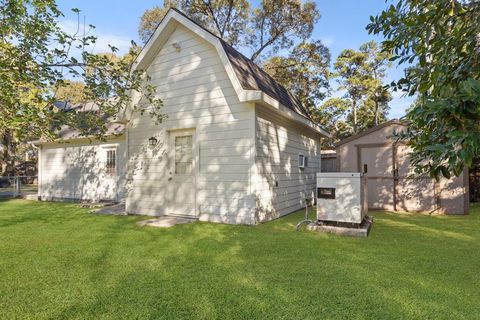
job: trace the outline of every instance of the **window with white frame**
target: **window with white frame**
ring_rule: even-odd
[[[192,135],[188,135],[184,136],[175,136],[175,174],[188,174],[192,173],[193,161],[193,152]]]
[[[298,158],[299,167],[301,168],[305,168],[306,166],[306,157],[304,155],[300,154]]]
[[[299,154],[298,157],[298,167],[300,168],[304,168],[305,166],[305,156],[303,154]]]
[[[116,167],[117,163],[116,154],[116,148],[106,149],[106,173],[111,176],[116,175]]]

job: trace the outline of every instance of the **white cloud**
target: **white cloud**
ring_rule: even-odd
[[[99,34],[98,37],[97,41],[95,45],[95,51],[98,52],[106,52],[110,51],[109,45],[116,46],[119,50],[119,54],[123,54],[127,53],[129,48],[131,44],[130,40],[124,37],[110,34]]]
[[[335,40],[333,36],[322,36],[324,37],[320,37],[321,42],[326,46],[328,47],[332,46],[335,42]]]
[[[78,21],[74,20],[65,19],[65,20],[60,21],[59,25],[63,30],[69,34],[73,34],[78,33],[79,36],[81,36],[85,33],[87,35],[92,35],[97,37],[97,42],[88,49],[93,52],[98,53],[107,52],[111,51],[108,45],[114,46],[119,49],[118,53],[123,54],[127,53],[129,48],[131,44],[131,40],[126,37],[109,33],[102,32],[101,30],[95,29],[90,29],[88,23],[84,26],[82,21],[79,26]]]

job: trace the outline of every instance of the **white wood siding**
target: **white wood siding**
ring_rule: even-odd
[[[250,189],[250,172],[253,165],[255,113],[253,105],[239,101],[219,56],[213,46],[180,24],[172,33],[147,70],[159,96],[164,102],[163,112],[168,117],[161,125],[155,125],[147,113],[142,116],[139,112],[134,112],[128,127],[129,163],[128,182],[127,212],[136,214],[155,215],[167,214],[170,193],[174,193],[179,190],[172,190],[168,179],[172,160],[169,155],[169,131],[183,129],[194,129],[196,142],[196,190],[190,190],[196,194],[196,215],[202,220],[231,223],[254,224],[255,202]],[[153,136],[159,140],[156,147],[148,146],[148,139]],[[171,45],[176,42],[181,48],[179,52]]]
[[[263,221],[270,220],[297,210],[305,206],[305,197],[311,197],[314,193],[316,181],[315,176],[320,170],[320,136],[286,118],[266,109],[261,106],[256,106],[256,155],[255,159],[256,169],[256,175],[254,188],[257,202],[257,221]],[[299,168],[298,157],[300,153],[308,157],[308,166],[303,169]]]
[[[121,200],[124,196],[124,182],[126,164],[125,159],[125,139],[121,138],[104,142],[90,142],[84,139],[65,143],[42,144],[39,160],[39,196],[44,200],[88,200],[92,201],[107,200]],[[117,152],[116,175],[112,176],[106,174],[106,152],[107,148],[116,148]]]

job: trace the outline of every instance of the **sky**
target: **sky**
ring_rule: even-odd
[[[87,25],[91,24],[96,27],[93,33],[99,38],[94,51],[103,52],[108,51],[108,44],[118,47],[121,53],[127,52],[131,39],[140,44],[137,30],[140,18],[144,11],[157,5],[163,5],[161,0],[71,0],[58,0],[59,7],[65,15],[61,22],[62,26],[67,30],[73,30],[77,24],[76,15],[69,9],[76,8],[81,9],[81,23],[85,19]],[[369,16],[378,14],[390,4],[382,0],[316,0],[317,6],[321,14],[321,18],[314,28],[312,39],[320,39],[330,50],[333,62],[342,50],[347,48],[358,49],[360,45],[371,40],[381,41],[382,39],[368,34],[364,27],[369,23]],[[399,118],[405,114],[405,110],[414,100],[410,97],[403,97],[401,93],[392,92],[394,98],[390,104],[389,118]],[[392,66],[388,71],[386,81],[387,83],[400,78],[403,73],[403,67]]]

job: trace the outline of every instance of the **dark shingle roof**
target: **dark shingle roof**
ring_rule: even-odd
[[[80,113],[85,112],[98,111],[100,107],[94,102],[71,104],[70,102],[62,101],[57,101],[53,103],[60,111],[67,112],[76,112]],[[83,138],[88,138],[88,136],[84,136],[79,130],[75,129],[69,127],[64,125],[60,129],[57,133],[59,138],[63,140]],[[125,125],[121,123],[113,122],[108,122],[108,119],[105,119],[106,125],[106,129],[105,135],[108,136],[119,135],[123,134],[125,129]]]
[[[283,105],[301,115],[310,119],[308,111],[306,109],[297,98],[275,80],[266,72],[251,60],[246,57],[222,40],[221,41],[222,45],[233,68],[237,77],[242,85],[243,89],[250,90],[260,90],[278,101]]]
[[[58,133],[58,137],[63,140],[75,139],[82,138],[89,138],[83,135],[82,135],[79,130],[70,128],[65,126]],[[125,125],[120,123],[115,123],[111,122],[106,124],[107,131],[105,132],[105,136],[121,135],[123,134],[125,129]]]

